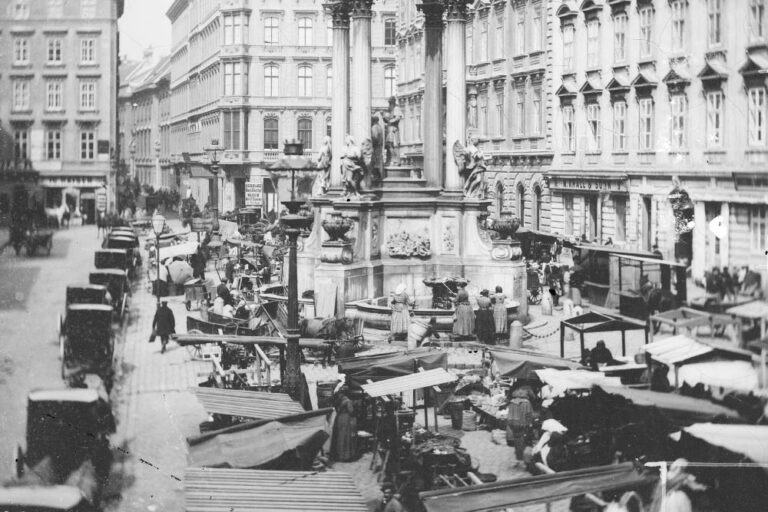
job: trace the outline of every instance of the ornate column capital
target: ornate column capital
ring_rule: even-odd
[[[323,4],[324,9],[332,18],[332,27],[334,28],[349,29],[350,23],[350,2],[343,0],[338,0],[336,1],[328,2]]]
[[[444,5],[440,2],[433,0],[428,1],[416,5],[417,9],[421,11],[424,15],[424,28],[442,28],[442,17],[444,10]]]
[[[354,18],[372,18],[372,8],[373,0],[350,0],[351,8],[351,16]]]
[[[465,22],[467,19],[467,8],[470,3],[470,0],[445,0],[445,4],[446,22],[454,21]]]

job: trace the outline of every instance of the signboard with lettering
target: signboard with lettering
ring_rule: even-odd
[[[98,189],[95,194],[97,211],[101,213],[105,212],[107,208],[107,198],[106,191],[102,189]]]
[[[260,182],[245,182],[245,207],[262,207],[262,203],[263,197],[262,190],[263,184]]]
[[[575,190],[591,192],[613,192],[624,193],[628,192],[628,180],[626,176],[621,175],[613,177],[599,176],[561,176],[554,175],[549,177],[549,189]]]

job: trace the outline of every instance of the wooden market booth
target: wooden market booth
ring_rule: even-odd
[[[565,329],[571,329],[575,331],[579,334],[580,346],[580,354],[584,354],[585,342],[584,335],[594,333],[603,333],[619,331],[621,333],[622,351],[622,356],[626,356],[626,331],[643,330],[646,344],[649,342],[649,329],[646,322],[635,322],[628,319],[594,312],[591,312],[560,321],[560,356],[565,358]]]

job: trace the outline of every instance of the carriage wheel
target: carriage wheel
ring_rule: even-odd
[[[203,360],[202,345],[186,345],[185,347],[190,356],[192,360]],[[192,334],[196,335],[199,334],[203,334],[203,332],[194,328],[193,330],[188,331],[188,334]]]

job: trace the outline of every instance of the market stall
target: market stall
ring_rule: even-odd
[[[562,358],[541,353],[531,352],[518,350],[506,349],[499,347],[493,347],[490,351],[499,370],[499,377],[513,379],[536,379],[538,370],[549,368],[567,370],[576,370],[584,367],[579,363]]]
[[[741,343],[747,343],[756,339],[764,339],[768,333],[768,302],[761,300],[758,300],[733,307],[725,312],[742,323],[741,338]]]
[[[448,356],[444,351],[425,348],[405,352],[380,354],[339,361],[339,372],[345,374],[347,378],[347,383],[352,390],[358,390],[369,381],[377,381],[412,374],[420,368],[427,370],[438,368],[447,369]]]
[[[722,314],[710,313],[686,307],[681,307],[676,309],[654,314],[649,317],[652,328],[650,331],[651,342],[653,339],[653,335],[659,332],[662,326],[666,326],[671,330],[673,335],[677,335],[684,328],[688,335],[698,334],[700,327],[705,326],[709,328],[708,332],[711,337],[722,335],[729,325],[733,325],[737,333],[740,329],[740,323],[729,316]]]
[[[203,387],[199,387],[191,389],[206,412],[214,417],[213,428],[227,426],[233,423],[257,419],[273,419],[304,412],[303,407],[284,393],[271,393],[243,390]]]
[[[619,331],[621,334],[621,342],[622,356],[626,356],[626,331],[639,330],[644,330],[645,342],[648,343],[649,337],[649,330],[646,322],[637,322],[626,319],[604,314],[594,312],[591,312],[560,321],[560,354],[563,358],[565,354],[565,337],[566,329],[571,329],[575,331],[579,334],[580,347],[580,354],[583,354],[585,349],[585,334],[600,333],[605,333]]]

